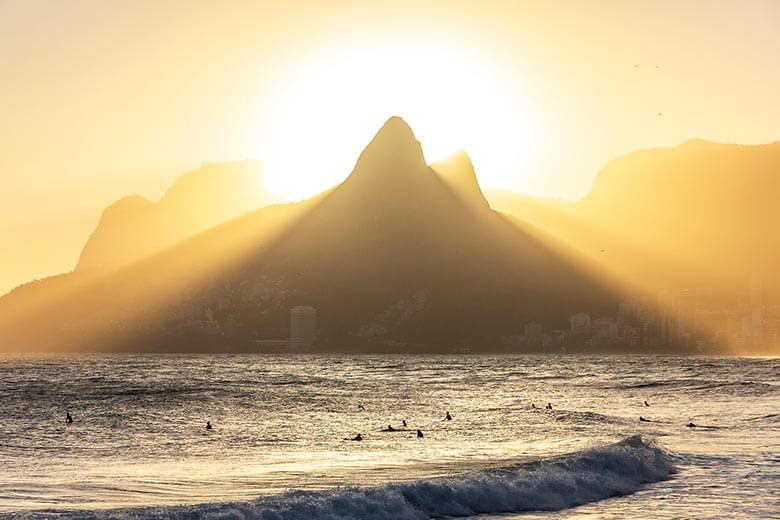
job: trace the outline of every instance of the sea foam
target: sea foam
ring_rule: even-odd
[[[110,519],[119,518],[147,519],[158,518],[189,519],[199,518],[212,519],[312,520],[316,519],[409,520],[542,510],[560,510],[610,497],[632,493],[644,484],[669,479],[675,470],[669,454],[638,436],[634,436],[614,444],[591,449],[567,456],[542,460],[443,478],[427,479],[406,483],[392,483],[375,487],[352,487],[323,491],[295,491],[242,503],[215,503],[198,505],[69,513],[69,517]]]

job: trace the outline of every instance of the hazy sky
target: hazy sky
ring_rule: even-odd
[[[75,1],[0,0],[0,215],[0,292],[31,278],[70,270],[104,206],[125,194],[140,193],[156,200],[175,177],[202,162],[253,157],[267,160],[271,186],[291,197],[304,196],[341,180],[375,130],[392,114],[404,116],[416,131],[429,160],[463,147],[472,155],[481,182],[531,194],[575,200],[588,190],[597,171],[607,160],[633,149],[676,144],[693,137],[740,143],[761,143],[780,139],[780,2],[773,1],[427,2],[395,0],[388,2]]]

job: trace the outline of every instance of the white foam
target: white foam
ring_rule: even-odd
[[[632,493],[644,484],[665,480],[675,471],[668,454],[635,435],[618,443],[585,451],[574,455],[446,478],[431,479],[366,488],[341,488],[325,492],[294,491],[245,503],[223,503],[85,513],[75,518],[128,518],[141,519],[162,518],[240,520],[260,519],[271,520],[359,519],[364,520],[419,520],[447,516],[452,517],[540,510],[559,510],[610,497]]]

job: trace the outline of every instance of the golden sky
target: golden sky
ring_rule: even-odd
[[[471,153],[481,183],[535,195],[575,200],[587,192],[597,171],[608,160],[633,149],[677,144],[694,136],[723,142],[760,143],[780,139],[780,66],[780,3],[775,1],[610,1],[574,2],[264,1],[70,1],[0,0],[0,215],[0,293],[28,279],[71,269],[102,208],[125,194],[139,193],[156,200],[176,176],[202,163],[253,157],[266,160],[270,186],[292,199],[311,194],[344,179],[362,147],[390,114],[403,116],[414,129],[430,162],[461,147]]]

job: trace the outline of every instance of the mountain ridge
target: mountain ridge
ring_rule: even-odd
[[[136,195],[127,196],[108,206],[102,213],[97,226],[84,245],[75,270],[91,269],[126,263],[160,250],[177,242],[247,211],[278,201],[276,197],[263,188],[263,163],[254,159],[221,163],[202,163],[199,169],[180,175],[156,203]]]
[[[17,323],[4,329],[16,335],[16,345],[47,345],[56,349],[144,350],[166,351],[247,349],[257,340],[286,337],[290,307],[301,304],[314,305],[319,313],[321,348],[345,348],[359,344],[370,350],[380,345],[417,345],[416,351],[462,348],[470,342],[489,349],[501,335],[516,334],[526,320],[537,320],[551,327],[563,325],[573,311],[584,308],[605,311],[616,306],[616,294],[486,205],[472,205],[427,164],[415,136],[401,120],[391,119],[373,138],[344,182],[330,191],[301,203],[272,206],[233,220],[184,241],[167,250],[79,285],[66,277],[58,283],[77,285],[45,305],[45,311],[31,307],[29,313],[17,312]],[[52,317],[46,331],[29,325],[44,315]],[[389,310],[398,305],[417,310],[401,313]],[[0,299],[0,316],[13,299]],[[29,291],[46,294],[46,282]],[[383,331],[378,337],[366,337],[366,330]],[[16,310],[24,308],[24,299],[18,296]]]

